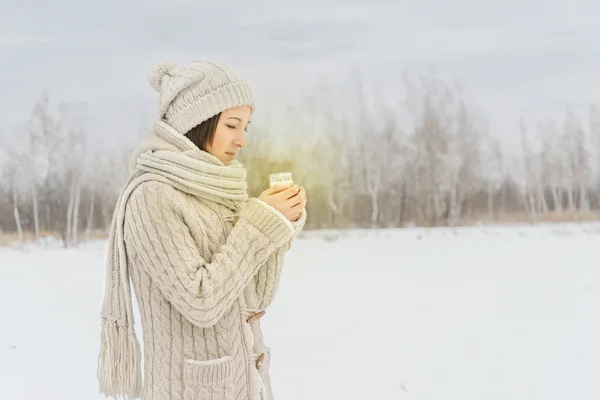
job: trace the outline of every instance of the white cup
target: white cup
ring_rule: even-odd
[[[293,186],[294,183],[292,177],[292,173],[290,172],[282,172],[278,173],[274,173],[269,175],[270,184],[270,188],[276,185],[286,185],[289,187]]]

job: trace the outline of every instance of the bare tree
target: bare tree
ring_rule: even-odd
[[[12,210],[18,235],[19,241],[22,244],[24,240],[24,232],[20,209],[21,203],[21,194],[23,190],[23,186],[24,170],[23,165],[26,158],[13,147],[6,153],[0,151],[2,171],[2,181],[8,183],[9,188],[12,201]]]
[[[588,141],[581,125],[577,119],[572,108],[568,106],[565,122],[564,141],[566,145],[565,147],[568,152],[568,160],[570,172],[568,182],[568,190],[569,208],[573,211],[577,209],[584,212],[589,209],[588,188],[591,177],[590,158],[591,154],[589,148]],[[578,200],[578,206],[574,205],[576,197]]]
[[[465,104],[464,100],[459,100],[457,108],[456,123],[457,129],[456,133],[452,139],[451,144],[449,158],[454,161],[448,165],[452,165],[453,177],[451,186],[448,222],[451,225],[456,225],[460,219],[463,203],[467,199],[474,197],[482,188],[484,183],[482,175],[482,148],[481,143],[484,138],[484,134],[482,130],[477,127],[475,117]]]
[[[589,108],[589,129],[590,143],[592,155],[590,162],[592,167],[593,173],[592,184],[596,198],[597,207],[600,206],[600,111],[596,105],[591,105]]]
[[[551,194],[552,198],[553,210],[560,212],[563,210],[561,186],[561,180],[564,173],[564,166],[565,162],[564,158],[565,152],[560,146],[561,133],[557,122],[552,120],[538,123],[538,130],[541,141],[541,157],[543,180],[544,186]]]
[[[83,128],[83,111],[79,105],[65,106],[61,109],[65,132],[65,153],[63,171],[65,175],[65,181],[68,185],[68,201],[66,223],[66,237],[65,242],[67,245],[74,244],[78,241],[78,234],[79,214],[82,185],[82,181],[85,175],[85,161],[87,157],[86,134]]]
[[[358,144],[361,157],[359,161],[363,176],[362,177],[365,190],[370,200],[371,211],[370,224],[372,228],[378,227],[379,216],[380,212],[379,207],[379,200],[382,183],[384,165],[382,165],[380,151],[382,142],[381,137],[381,131],[374,126],[366,101],[367,95],[362,79],[356,68],[353,75],[357,99],[357,117],[358,115],[357,130]]]
[[[421,110],[416,120],[414,135],[418,154],[417,174],[416,179],[420,189],[414,194],[417,201],[424,204],[422,208],[428,225],[435,225],[447,221],[450,210],[455,201],[453,183],[456,177],[460,162],[453,151],[452,133],[455,120],[454,110],[455,100],[452,91],[443,81],[432,78],[422,78],[421,82],[424,92],[422,100],[417,102],[422,104]],[[448,196],[452,205],[448,204]]]
[[[88,202],[87,215],[84,236],[85,241],[89,240],[92,231],[94,227],[94,219],[96,208],[97,189],[99,189],[100,176],[104,173],[105,169],[103,166],[105,159],[106,161],[105,155],[100,154],[89,157],[89,167],[87,170],[87,184],[86,188],[89,204]]]
[[[538,218],[538,214],[547,212],[547,208],[543,192],[543,184],[541,178],[540,158],[538,153],[533,150],[528,137],[524,119],[522,117],[519,127],[520,132],[523,162],[525,178],[525,184],[523,188],[523,200],[526,213],[532,222],[536,222]]]
[[[501,209],[506,204],[495,205],[494,200],[501,189],[504,182],[507,176],[507,168],[505,160],[504,151],[500,140],[487,137],[485,143],[482,149],[482,159],[487,161],[487,163],[482,163],[480,167],[486,182],[487,206],[488,220],[498,219],[499,213],[506,211]]]
[[[36,241],[40,238],[39,197],[39,188],[44,188],[47,184],[47,180],[50,168],[49,150],[56,137],[58,127],[57,122],[52,114],[49,94],[43,93],[36,103],[34,107],[32,116],[29,122],[28,134],[29,140],[27,151],[29,157],[29,161],[27,165],[31,192],[31,198],[33,209],[34,229]]]

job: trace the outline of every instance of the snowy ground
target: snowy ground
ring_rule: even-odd
[[[508,228],[414,229],[375,232],[352,231],[341,236],[335,232],[310,233],[296,243],[287,260],[278,297],[262,321],[267,342],[273,349],[272,379],[277,400],[386,399],[434,400],[569,400],[600,399],[600,349],[600,266],[598,260],[600,224]],[[96,389],[96,358],[99,341],[99,310],[102,294],[105,242],[95,242],[72,250],[32,248],[26,251],[0,249],[0,399],[63,400],[103,399]]]

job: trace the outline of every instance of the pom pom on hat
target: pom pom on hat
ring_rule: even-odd
[[[148,81],[151,86],[155,90],[160,93],[162,89],[162,81],[165,76],[173,72],[177,67],[177,65],[169,61],[165,61],[154,64],[148,75]]]

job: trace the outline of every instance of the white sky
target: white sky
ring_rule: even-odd
[[[245,1],[104,1],[100,2],[3,0],[0,6],[0,131],[14,131],[27,120],[36,97],[45,89],[54,101],[87,103],[89,111],[90,131],[95,135],[124,135],[136,129],[142,118],[149,119],[154,111],[155,94],[145,79],[152,63],[165,58],[179,63],[203,58],[226,62],[237,68],[251,83],[257,96],[259,110],[278,104],[295,102],[311,89],[318,79],[333,80],[347,73],[353,63],[361,66],[367,79],[388,83],[385,90],[394,91],[403,68],[417,74],[433,64],[441,74],[462,80],[491,124],[494,133],[507,137],[516,136],[519,117],[523,115],[529,120],[547,117],[563,118],[566,103],[585,111],[590,102],[600,103],[600,4],[596,1],[518,0],[488,1],[460,0],[398,1],[371,0]]]

